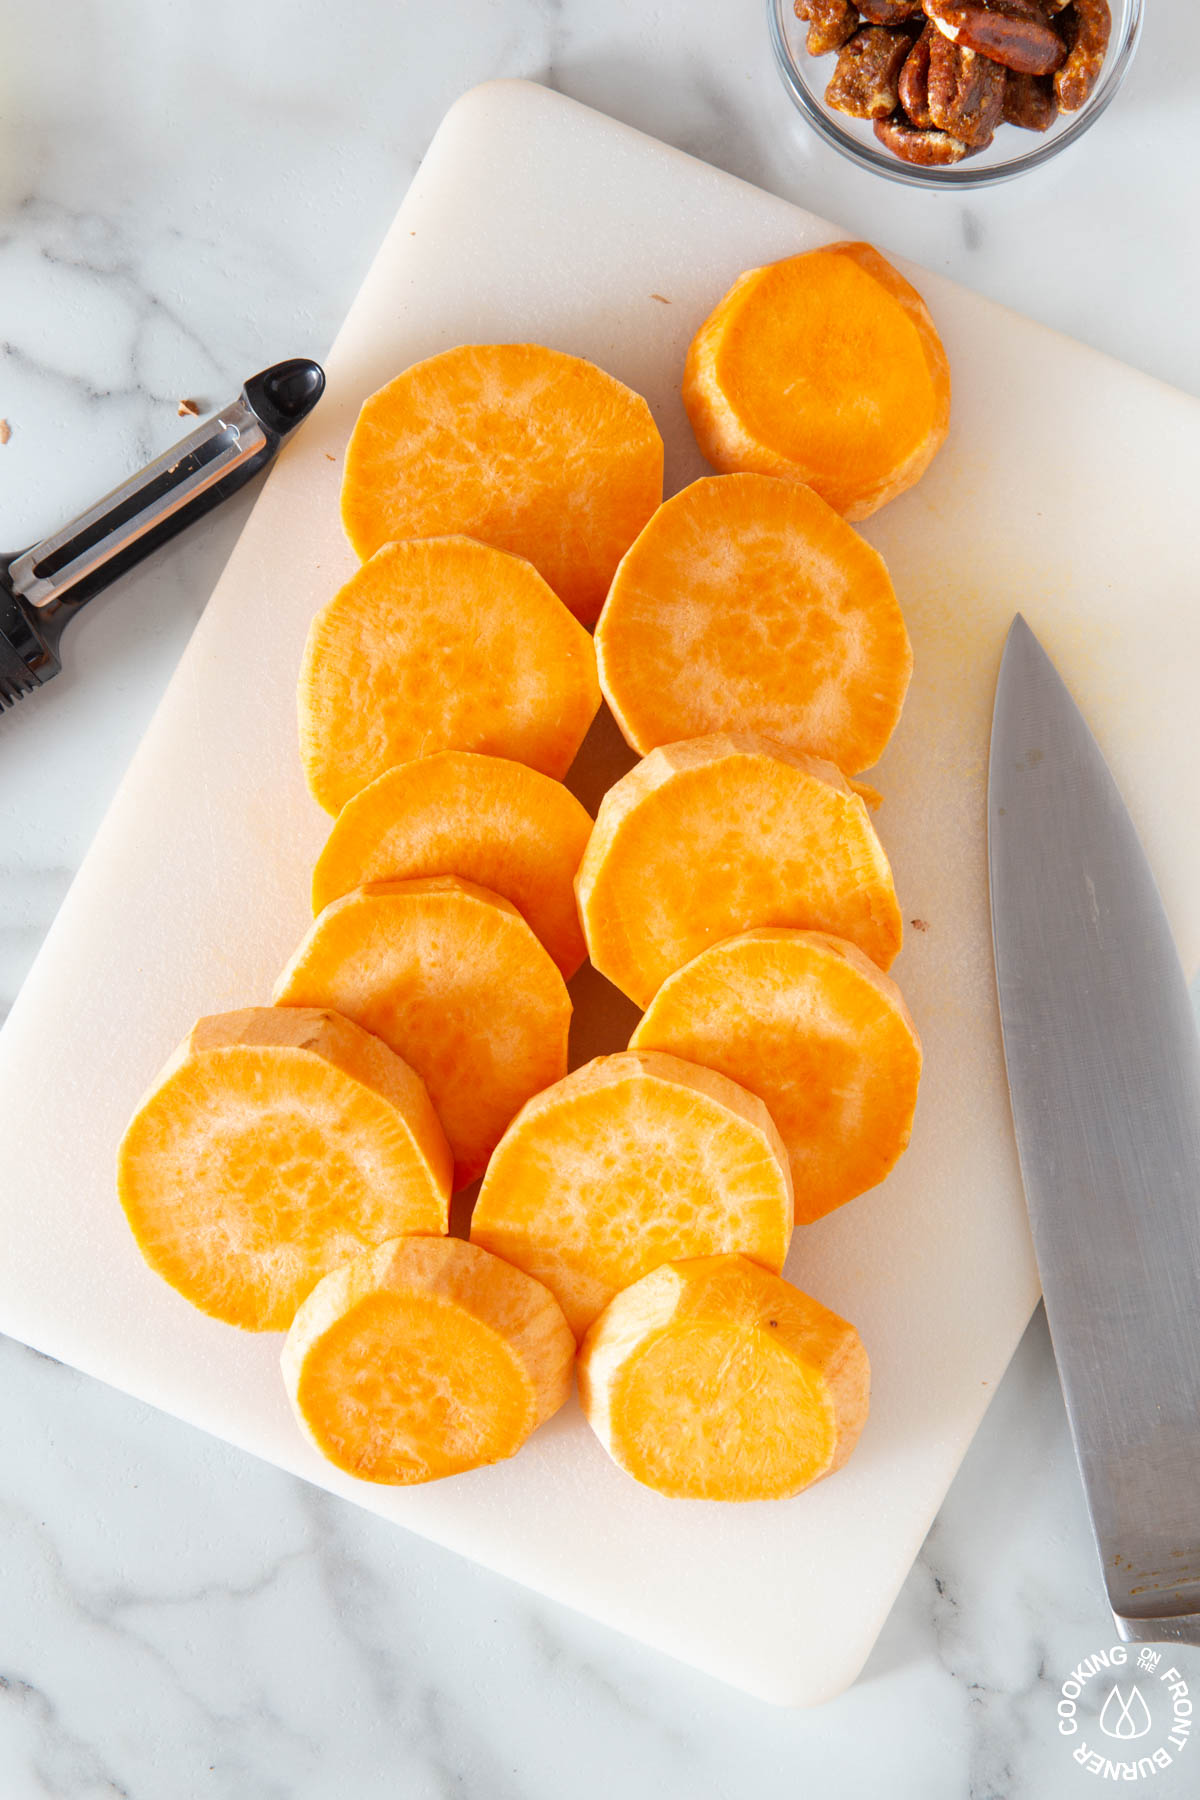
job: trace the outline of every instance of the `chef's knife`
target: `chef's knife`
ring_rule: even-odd
[[[0,712],[60,671],[59,647],[63,630],[85,603],[160,545],[233,494],[271,461],[284,439],[309,414],[322,395],[326,379],[319,365],[306,358],[276,364],[247,380],[237,398],[160,457],[58,531],[26,551],[0,559]]]
[[[1033,632],[1019,615],[1008,634],[996,696],[989,771],[989,843],[993,933],[1003,1037],[1018,1149],[1049,1324],[1111,1608],[1123,1639],[1200,1644],[1200,1038],[1164,908],[1140,841],[1098,745]]]

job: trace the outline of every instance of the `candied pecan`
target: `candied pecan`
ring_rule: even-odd
[[[898,82],[898,92],[900,104],[912,124],[921,128],[931,128],[934,122],[929,111],[929,77],[931,42],[940,36],[932,24],[928,23],[914,44],[902,68]]]
[[[935,42],[931,45],[927,87],[928,105],[934,126],[975,148],[984,148],[991,142],[1002,113],[1006,71],[994,61],[935,33]]]
[[[877,139],[901,160],[920,166],[944,166],[958,162],[971,152],[968,145],[942,131],[921,129],[914,126],[899,112],[890,117],[877,119],[873,127]]]
[[[872,24],[893,25],[905,22],[920,14],[922,10],[921,0],[858,0],[858,7],[864,19]]]
[[[860,19],[857,7],[848,0],[793,0],[796,17],[811,24],[806,40],[806,49],[810,55],[819,56],[841,48],[859,27]]]
[[[942,34],[950,40],[1022,73],[1043,74],[1056,70],[1065,58],[1065,45],[1034,0],[923,0],[923,8]]]
[[[1060,21],[1067,43],[1066,60],[1055,76],[1054,86],[1060,109],[1066,112],[1078,111],[1089,97],[1099,76],[1107,50],[1111,26],[1111,13],[1107,0],[1074,0],[1063,12]]]
[[[1043,132],[1053,124],[1059,110],[1051,76],[1034,76],[1010,70],[1006,72],[1003,112],[1003,121],[1025,129]]]
[[[841,50],[836,68],[825,94],[826,104],[857,118],[883,118],[898,105],[898,76],[913,41],[911,32],[871,26],[862,28]]]

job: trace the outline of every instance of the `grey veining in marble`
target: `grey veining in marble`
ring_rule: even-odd
[[[762,1706],[404,1534],[19,1347],[4,1347],[3,1441],[23,1445],[18,1481],[6,1483],[4,1505],[5,1618],[0,1625],[0,1774],[30,1773],[29,1794],[215,1795],[233,1800],[282,1795],[471,1795],[552,1800],[567,1774],[577,1795],[786,1797],[814,1783],[823,1795],[927,1797],[1044,1794],[1042,1759],[1059,1750],[1047,1664],[1069,1663],[1105,1634],[1041,1324],[1029,1335],[858,1687],[817,1713],[797,1714]]]
[[[676,1800],[869,1800],[1052,1800],[1099,1791],[1057,1730],[1058,1687],[1081,1657],[1110,1642],[1043,1320],[1035,1319],[857,1688],[812,1715],[764,1708],[11,1343],[0,1346],[0,1799],[321,1800],[469,1796],[471,1800]],[[202,8],[171,0],[0,0],[0,411],[12,434],[0,448],[0,531],[11,548],[33,539],[179,434],[178,399],[217,403],[263,363],[327,346],[442,112],[463,88],[494,75],[532,76],[762,184],[1193,392],[1200,392],[1200,339],[1195,330],[1199,20],[1190,8],[1151,8],[1141,57],[1116,108],[1084,144],[1039,175],[965,199],[901,190],[842,163],[796,122],[771,67],[759,1],[469,0],[438,8],[401,0],[209,0]],[[10,1003],[227,553],[249,502],[238,502],[87,612],[72,632],[67,673],[0,728],[0,1008]],[[1200,1759],[1144,1784],[1171,1800],[1200,1790]]]

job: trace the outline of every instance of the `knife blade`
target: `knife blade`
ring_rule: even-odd
[[[1007,638],[996,694],[989,765],[988,837],[993,934],[1000,1014],[1018,1151],[1050,1330],[1109,1600],[1118,1630],[1125,1640],[1200,1644],[1200,1037],[1166,914],[1142,845],[1098,744],[1034,633],[1018,614]]]

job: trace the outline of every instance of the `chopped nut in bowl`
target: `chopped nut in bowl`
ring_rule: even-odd
[[[767,0],[772,43],[783,80],[795,104],[827,141],[850,158],[893,179],[917,185],[967,187],[992,184],[1041,165],[1083,134],[1113,99],[1130,64],[1140,35],[1144,0]]]

